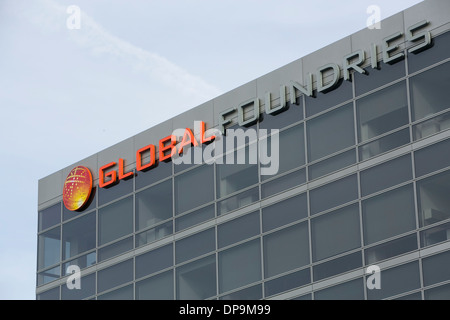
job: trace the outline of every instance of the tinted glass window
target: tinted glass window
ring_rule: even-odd
[[[318,291],[314,293],[314,299],[317,300],[364,300],[364,283],[363,279],[356,279],[347,282]]]
[[[374,140],[359,147],[359,156],[361,161],[365,160],[378,155],[389,151],[409,143],[410,141],[410,137],[409,128],[405,128],[378,139]]]
[[[39,231],[46,229],[55,225],[61,222],[61,203],[52,206],[39,212]]]
[[[416,176],[421,176],[443,168],[450,166],[450,138],[443,141],[421,149],[414,153],[415,159],[415,164]]]
[[[63,261],[69,258],[82,253],[96,247],[96,213],[95,211],[84,216],[64,224],[63,225]]]
[[[166,272],[138,282],[137,281],[135,287],[136,293],[136,300],[173,300],[174,296],[173,271],[168,271]]]
[[[330,112],[313,119],[307,122],[307,131],[308,157],[309,161],[313,161],[338,151],[355,144],[354,120],[352,104],[348,104]]]
[[[81,281],[82,284],[80,289],[69,289],[67,285],[61,285],[61,300],[81,300],[89,297],[95,295],[96,285],[96,274],[94,273],[88,275],[82,276]]]
[[[216,247],[215,242],[215,232],[214,228],[212,228],[207,230],[180,240],[175,243],[176,263],[180,263],[187,260],[194,258],[201,255],[215,250]]]
[[[450,218],[450,200],[448,196],[450,191],[450,172],[448,172],[438,174],[423,180],[417,182],[418,201],[419,213],[419,220],[422,226],[428,225],[445,220]]]
[[[97,291],[101,292],[133,280],[133,259],[128,260],[102,270],[98,271]]]
[[[307,223],[302,223],[278,231],[265,236],[264,237],[264,269],[266,278],[309,264],[310,260],[309,255],[309,240]]]
[[[378,196],[368,199],[362,202],[363,216],[364,240],[366,244],[370,244],[408,231],[415,229],[415,220],[414,199],[412,185],[408,185],[382,194]]]
[[[424,280],[424,285],[426,286],[430,285],[444,281],[450,280],[450,268],[447,267],[450,265],[450,252],[448,251],[443,253],[431,256],[423,259],[422,264]]]
[[[271,160],[270,166],[278,165],[278,170],[275,174],[280,174],[305,164],[305,153],[304,134],[303,125],[301,124],[280,132],[260,141],[260,152],[267,150],[267,153],[261,153],[264,154],[270,155],[272,162]],[[274,175],[261,175],[261,180],[268,179]],[[278,144],[278,150],[271,146],[276,143]],[[266,167],[266,165],[261,164],[262,167]],[[274,156],[278,154],[278,158]],[[269,173],[272,173],[270,169]]]
[[[379,261],[391,258],[417,249],[417,240],[416,233],[405,237],[393,240],[371,248],[365,250],[365,260],[368,265],[375,263]]]
[[[177,282],[177,299],[187,300],[205,299],[216,295],[216,263],[215,254],[207,257],[190,263],[177,268],[176,272]]]
[[[332,157],[310,166],[309,167],[309,179],[312,180],[328,174],[353,164],[356,162],[356,154],[355,149],[348,151]]]
[[[136,190],[146,186],[157,182],[165,178],[169,177],[172,173],[172,162],[157,162],[157,166],[151,169],[144,172],[142,171],[138,171],[136,177],[135,176]]]
[[[360,178],[361,180],[361,191],[363,196],[379,191],[383,189],[412,179],[412,168],[411,157],[410,155],[406,155],[365,170],[361,172]]]
[[[98,260],[101,261],[114,257],[128,251],[133,249],[133,236],[126,238],[106,246],[99,249],[98,250]]]
[[[38,236],[38,269],[42,269],[50,266],[60,262],[60,254],[61,234],[60,227],[56,227]]]
[[[311,220],[313,252],[313,256],[314,262],[337,254],[360,247],[361,244],[359,210],[357,204],[355,204],[336,211],[331,212]]]
[[[134,179],[129,179],[127,180],[120,180],[120,182],[108,188],[98,188],[98,192],[99,198],[98,200],[100,206],[110,201],[112,201],[133,191],[133,184]]]
[[[443,60],[450,57],[450,32],[447,32],[432,39],[433,47],[426,50],[417,54],[409,53],[408,56],[409,74],[417,71],[428,66]]]
[[[252,283],[261,280],[261,255],[260,240],[256,239],[220,252],[218,256],[219,266],[219,291],[224,292]],[[236,272],[236,266],[239,266],[239,272]]]
[[[446,109],[450,106],[448,103],[450,96],[447,89],[450,87],[450,62],[448,62],[410,78],[410,87],[413,121],[421,119]]]
[[[273,229],[307,217],[308,216],[307,207],[307,202],[306,193],[298,195],[269,206],[262,209],[262,220],[264,233]]]
[[[222,224],[217,227],[218,248],[221,248],[232,244],[246,239],[259,234],[260,232],[260,226],[259,211],[244,215],[246,216],[234,219],[228,222]]]
[[[98,216],[99,214],[99,245],[107,243],[133,232],[133,197],[129,197],[111,204],[103,208],[99,209]]]
[[[186,215],[184,215],[176,219],[176,231],[180,231],[208,220],[213,219],[215,216],[215,208],[214,204],[213,204],[204,208],[197,210]]]
[[[362,267],[362,253],[359,251],[354,253],[338,258],[332,260],[315,266],[313,267],[314,277],[314,281],[318,281],[329,277],[344,273],[345,272]]]
[[[153,225],[161,221],[172,218],[173,215],[172,210],[172,181],[169,180],[144,190],[136,194],[136,230],[140,230]]]
[[[267,182],[261,185],[261,193],[263,199],[267,197],[272,196],[283,191],[297,186],[306,183],[306,171],[303,167],[303,169],[298,170],[273,180]]]
[[[413,262],[389,269],[385,270],[381,269],[381,288],[379,289],[367,290],[367,295],[369,300],[376,299],[382,299],[419,288],[420,287],[419,266],[417,261]]]
[[[380,62],[379,69],[374,69],[369,67],[365,68],[366,74],[361,74],[358,72],[354,72],[353,76],[354,76],[356,96],[358,96],[364,93],[368,92],[388,83],[405,76],[405,61],[403,60],[399,62],[391,65]]]
[[[136,274],[135,277],[139,278],[167,268],[173,265],[173,246],[174,245],[170,244],[163,247],[155,249],[149,252],[136,256],[135,261]]]
[[[214,173],[213,171],[214,167],[210,165],[204,165],[184,173],[175,177],[175,205],[177,214],[194,208],[208,202],[214,200],[214,191],[211,187],[214,183]]]
[[[334,207],[341,204],[357,199],[358,193],[357,179],[356,175],[352,175],[339,180],[333,182],[321,187],[314,189],[310,191],[310,206],[311,214],[315,214],[320,212]]]
[[[357,108],[359,141],[362,142],[392,130],[408,123],[409,122],[407,98],[406,93],[406,86],[404,81],[376,92],[358,100],[356,103]]]
[[[264,286],[265,292],[266,297],[277,294],[303,286],[311,282],[310,268],[292,273],[272,280],[265,282]]]

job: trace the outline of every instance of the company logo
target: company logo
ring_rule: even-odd
[[[63,189],[63,201],[65,206],[68,210],[75,211],[81,209],[88,201],[90,197],[91,192],[93,183],[92,175],[89,169],[83,166],[78,166],[73,168],[66,178]]]

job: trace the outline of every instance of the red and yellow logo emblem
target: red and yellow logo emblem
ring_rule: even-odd
[[[68,210],[75,211],[81,209],[88,201],[90,197],[91,192],[93,183],[92,175],[89,169],[83,166],[77,166],[71,170],[65,181],[63,189],[63,201],[65,206]]]

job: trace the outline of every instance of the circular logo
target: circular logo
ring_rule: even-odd
[[[88,201],[91,193],[92,187],[92,175],[89,169],[83,166],[77,166],[71,170],[65,181],[63,189],[63,201],[65,206],[68,210],[75,211],[81,209]]]

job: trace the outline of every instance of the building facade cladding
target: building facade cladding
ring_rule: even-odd
[[[51,197],[48,185],[60,180],[70,168],[40,182],[39,222],[38,227],[37,299],[446,299],[450,298],[450,204],[450,109],[448,90],[450,86],[450,33],[449,4],[426,1],[400,14],[403,23],[409,12],[416,12],[412,24],[426,18],[432,22],[437,12],[446,12],[446,23],[432,25],[433,46],[419,54],[408,53],[406,44],[402,49],[406,57],[391,65],[379,61],[380,69],[365,68],[370,75],[353,73],[353,81],[342,81],[337,89],[325,94],[317,93],[316,98],[302,96],[285,111],[275,116],[265,115],[252,129],[280,129],[280,168],[276,176],[260,176],[260,164],[229,165],[225,164],[175,165],[171,162],[162,162],[155,168],[107,189],[96,187],[93,198],[84,211],[75,214],[64,207],[61,194]],[[381,268],[381,289],[368,289],[366,268],[375,264]],[[81,267],[81,289],[69,289],[66,284],[70,264]],[[100,159],[110,151],[94,156],[99,165],[108,163]],[[421,17],[417,11],[432,11],[433,15]],[[397,15],[385,22],[397,24]],[[193,116],[188,113],[181,116],[190,120]]]

